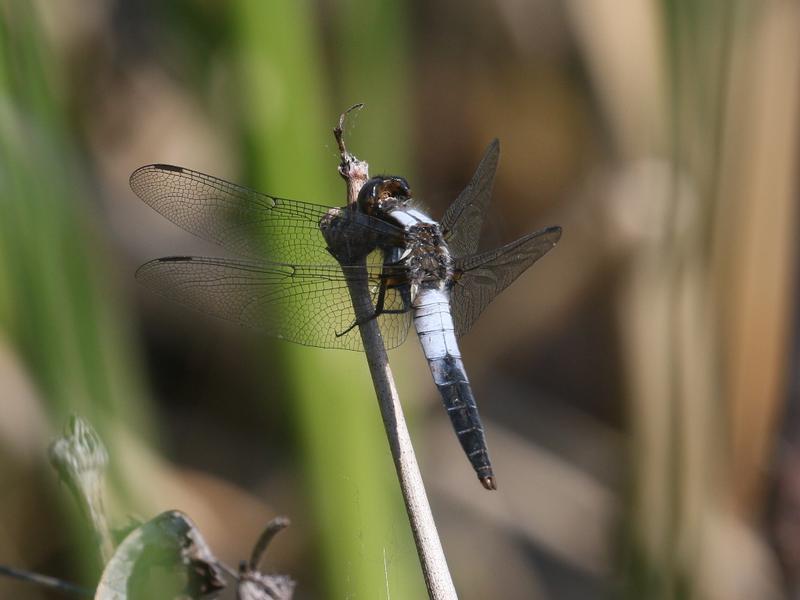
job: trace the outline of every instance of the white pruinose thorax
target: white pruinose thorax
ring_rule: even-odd
[[[407,206],[389,212],[390,216],[410,234],[411,243],[402,255],[409,270],[411,304],[414,314],[414,324],[426,357],[431,360],[448,356],[461,357],[456,339],[453,321],[450,310],[450,296],[449,283],[452,272],[450,252],[442,237],[439,224],[419,209]]]
[[[436,221],[435,221],[423,212],[416,208],[409,206],[405,206],[391,211],[389,213],[396,222],[406,229],[408,229],[420,223],[429,224],[436,224]]]

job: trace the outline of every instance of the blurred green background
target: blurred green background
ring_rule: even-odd
[[[345,199],[331,130],[340,112],[355,102],[367,103],[349,129],[349,147],[376,172],[404,174],[432,214],[438,217],[466,184],[490,138],[501,139],[501,162],[482,246],[498,245],[544,225],[564,227],[561,244],[494,302],[461,345],[485,422],[500,490],[483,492],[462,455],[414,337],[391,356],[459,597],[519,599],[651,598],[768,599],[800,594],[800,390],[797,377],[797,217],[800,116],[800,3],[788,0],[567,0],[464,2],[210,0],[38,2],[0,0],[0,562],[94,586],[99,568],[88,528],[47,464],[46,446],[73,411],[95,424],[110,451],[109,508],[116,526],[175,507],[192,516],[219,556],[231,564],[246,557],[264,523],[281,513],[294,522],[269,551],[267,567],[298,579],[298,598],[422,598],[424,589],[363,355],[286,345],[173,306],[136,285],[132,275],[139,264],[154,256],[223,253],[175,227],[134,197],[126,182],[134,168],[154,161],[183,165],[285,197],[337,206]],[[0,598],[59,598],[21,583],[0,579]]]

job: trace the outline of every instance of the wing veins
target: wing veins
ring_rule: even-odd
[[[258,329],[272,335],[307,345],[354,350],[362,349],[357,329],[342,336],[335,335],[347,329],[355,318],[349,295],[348,279],[366,277],[374,304],[381,273],[380,266],[376,265],[369,269],[363,267],[318,265],[301,266],[230,259],[195,257],[174,257],[151,261],[140,268],[136,275],[142,282],[160,293],[200,311]],[[378,316],[378,321],[388,347],[394,347],[405,339],[410,323],[410,313]],[[394,291],[387,300],[389,306],[397,306],[401,299]]]
[[[442,220],[442,225],[449,246],[454,256],[466,256],[472,254],[477,250],[484,218],[491,199],[491,195],[495,174],[499,159],[499,141],[495,138],[487,147],[479,164],[469,183],[447,210]]]
[[[500,248],[479,254],[457,259],[454,264],[457,277],[452,292],[452,308],[457,336],[462,336],[468,331],[489,303],[525,271],[556,245],[561,235],[561,227],[550,227],[524,236]]]

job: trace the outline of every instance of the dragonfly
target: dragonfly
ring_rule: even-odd
[[[481,229],[489,205],[499,157],[499,141],[492,140],[469,183],[438,222],[431,218],[415,199],[406,180],[398,176],[377,176],[365,182],[355,203],[339,208],[271,196],[188,168],[162,164],[145,165],[132,173],[130,187],[144,202],[183,229],[232,252],[237,258],[174,256],[151,260],[137,269],[136,278],[153,291],[196,310],[261,331],[273,337],[308,346],[363,351],[349,288],[355,280],[367,284],[372,304],[370,319],[376,320],[387,349],[403,344],[413,323],[443,403],[461,445],[484,488],[497,489],[480,416],[457,342],[466,334],[490,302],[559,241],[562,228],[555,226],[536,231],[490,251],[478,251]]]

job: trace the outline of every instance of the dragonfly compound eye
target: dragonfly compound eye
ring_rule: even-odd
[[[402,204],[411,198],[411,191],[408,183],[404,177],[380,175],[370,179],[364,184],[359,193],[358,200],[360,209],[367,214],[372,214],[377,210],[386,209],[388,205]]]

